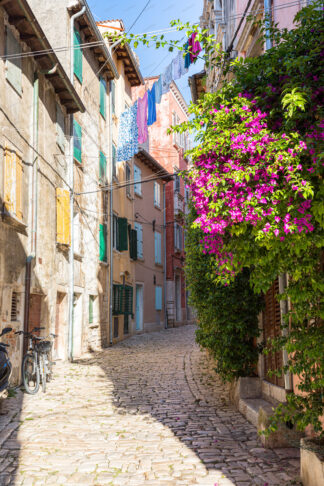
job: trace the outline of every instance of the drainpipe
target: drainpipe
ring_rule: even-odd
[[[112,133],[112,90],[110,84],[109,95],[109,155],[110,153],[109,162],[109,221],[110,241],[109,252],[110,250],[109,281],[109,337],[110,345],[114,344],[113,343],[113,321],[112,323],[113,315],[113,194],[112,190],[113,176],[112,146],[113,142]]]
[[[73,359],[73,316],[74,294],[74,233],[73,223],[74,201],[74,162],[73,151],[74,147],[73,126],[73,115],[70,115],[70,153],[69,174],[70,196],[70,229],[71,237],[69,255],[69,308],[68,331],[68,358],[72,363]],[[74,20],[83,15],[86,10],[85,5],[79,12],[78,12],[71,16],[70,21],[70,80],[73,86],[74,82]]]
[[[266,35],[265,49],[268,50],[272,48],[272,42],[270,38],[268,37],[270,33],[269,28],[270,30],[271,20],[271,0],[264,0],[265,25],[266,29],[265,31]]]
[[[288,300],[280,300],[280,308],[281,322],[282,326],[285,326],[282,331],[282,334],[285,338],[288,334],[288,330],[287,325],[284,320],[284,316],[288,313]],[[279,288],[279,294],[283,294],[287,286],[287,274],[283,273],[278,276]],[[291,375],[288,370],[284,375],[285,391],[292,391],[292,384]],[[286,349],[284,347],[283,352],[283,363],[285,367],[288,363],[288,354]]]

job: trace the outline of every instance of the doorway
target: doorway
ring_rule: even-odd
[[[177,275],[175,278],[175,297],[176,315],[176,321],[181,321],[181,277]]]
[[[141,284],[136,284],[136,331],[140,331],[143,330],[143,285]]]
[[[82,352],[82,295],[79,293],[75,293],[73,303],[73,358],[77,358],[81,356]]]
[[[57,292],[56,309],[55,332],[57,336],[54,341],[54,353],[55,359],[65,359],[65,338],[67,326],[66,316],[67,316],[66,302],[67,300],[66,294],[61,292]]]

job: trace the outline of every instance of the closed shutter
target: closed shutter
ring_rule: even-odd
[[[126,285],[124,286],[123,287],[123,294],[122,313],[125,315],[132,315],[133,313],[133,287]]]
[[[75,121],[77,120],[73,120],[73,125],[74,149],[73,156],[74,154],[74,159],[78,161],[80,163],[82,163],[82,131],[81,126]]]
[[[64,152],[65,148],[65,133],[64,135],[65,130],[64,121],[64,115],[58,103],[56,106],[56,121],[57,139],[57,143],[61,150]]]
[[[81,42],[81,38],[79,32],[76,30],[74,30],[74,73],[81,83],[82,83],[82,50],[80,46]]]
[[[105,155],[100,150],[99,163],[99,181],[101,184],[105,184],[106,182],[106,168],[107,164]]]
[[[21,94],[22,90],[22,81],[21,60],[20,56],[15,58],[7,59],[6,62],[6,78],[18,93]],[[6,56],[21,54],[21,48],[20,44],[15,37],[9,28],[6,29]]]
[[[117,315],[122,314],[122,288],[123,286],[118,284],[114,284],[113,287],[113,315]]]
[[[140,195],[142,194],[141,187],[141,169],[135,165],[134,166],[134,182],[135,182],[134,186],[134,190],[135,194]]]
[[[154,204],[156,207],[160,207],[160,184],[158,182],[154,182]]]
[[[117,249],[120,251],[127,251],[128,249],[128,227],[127,218],[118,218],[118,245]]]
[[[157,232],[154,233],[155,243],[155,263],[157,264],[161,264],[161,234]]]
[[[129,235],[130,239],[130,258],[134,259],[132,260],[137,260],[137,231],[134,229],[130,229]]]
[[[102,262],[107,262],[107,225],[105,224],[100,224],[99,231],[99,260]]]
[[[4,201],[5,209],[10,212],[14,212],[15,208],[16,198],[16,185],[15,162],[15,153],[6,148],[5,151],[5,168]]]
[[[100,78],[100,114],[104,117],[102,118],[106,119],[106,81],[102,78]]]
[[[66,245],[70,245],[70,196],[69,191],[61,188],[56,188],[57,210],[57,242]]]
[[[18,219],[22,220],[23,216],[22,209],[22,181],[23,169],[21,157],[17,154],[16,155],[16,215]]]
[[[136,223],[134,224],[137,234],[137,257],[139,258],[143,258],[143,234],[142,225],[138,223]]]
[[[159,311],[162,310],[162,287],[160,286],[156,286],[155,289],[155,309]]]

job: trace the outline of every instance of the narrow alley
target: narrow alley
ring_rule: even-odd
[[[2,407],[0,419],[0,484],[18,486],[57,485],[119,485],[176,486],[185,485],[217,486],[284,485],[299,484],[295,479],[299,470],[298,449],[266,450],[261,447],[254,427],[226,402],[225,388],[218,380],[206,357],[194,342],[194,325],[134,337],[102,352],[88,356],[77,363],[69,364],[57,363],[55,378],[49,385],[47,393],[30,396],[19,391],[16,396],[5,401]]]

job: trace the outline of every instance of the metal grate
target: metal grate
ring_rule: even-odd
[[[13,292],[12,294],[11,305],[11,321],[17,321],[17,316],[18,312],[17,310],[18,300],[18,296],[17,292]]]

